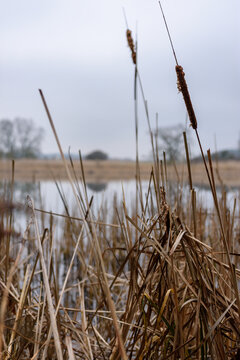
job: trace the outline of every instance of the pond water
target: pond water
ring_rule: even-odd
[[[68,181],[63,181],[56,183],[52,181],[40,181],[42,182],[31,183],[15,182],[14,187],[14,191],[13,202],[24,206],[28,194],[34,200],[36,208],[51,212],[62,214],[66,213],[61,195],[64,199],[71,215],[79,216],[76,211],[77,207],[76,200],[74,196],[72,187]],[[87,192],[88,202],[92,197],[92,203],[91,207],[95,216],[103,206],[107,213],[111,214],[113,207],[113,199],[116,198],[118,203],[123,202],[123,193],[127,208],[130,210],[134,208],[135,204],[136,184],[134,180],[129,181],[111,181],[107,183],[87,183]],[[202,208],[213,209],[213,201],[210,188],[196,186],[197,204],[201,204]],[[239,195],[239,189],[231,189],[227,191],[228,208],[232,209],[234,201]],[[25,214],[20,214],[16,219],[22,228],[28,221]],[[10,190],[10,185],[5,183],[1,183],[0,195],[6,195]],[[142,181],[142,190],[143,198],[145,200],[149,185],[148,181]],[[186,202],[189,194],[189,188],[186,186],[181,189]],[[176,193],[179,189],[178,185],[171,184],[171,194]],[[84,197],[83,188],[79,184],[79,188]],[[218,194],[219,198],[221,194],[220,188]],[[9,193],[6,197],[10,198]]]
[[[60,214],[66,214],[61,196],[64,197],[68,207],[70,215],[79,217],[75,200],[72,189],[69,182],[65,181],[60,182],[56,185],[53,181],[43,181],[40,183],[25,183],[15,182],[14,189],[13,204],[19,204],[20,211],[13,211],[13,217],[14,229],[16,233],[22,234],[31,222],[31,211],[26,211],[26,199],[28,195],[34,200],[35,208]],[[105,220],[110,223],[112,222],[113,204],[114,197],[120,205],[123,200],[123,191],[127,208],[130,216],[135,204],[136,184],[134,180],[129,181],[113,181],[106,183],[87,184],[87,194],[89,201],[93,196],[92,207],[93,213],[96,219],[98,218],[98,212],[102,205],[107,216]],[[59,284],[63,283],[69,264],[70,258],[61,249],[66,246],[65,242],[63,221],[62,217],[54,216],[54,252],[56,248],[59,253]],[[201,204],[203,208],[208,209],[211,213],[213,206],[212,195],[209,189],[196,187],[197,197],[197,204]],[[40,212],[37,212],[37,218],[41,232],[45,228],[49,228],[49,222],[50,216],[45,214],[43,221]],[[236,189],[227,192],[228,205],[232,211],[234,199],[238,196],[238,190]],[[0,190],[0,195],[4,195],[10,198],[9,189],[10,185],[2,182]],[[71,275],[74,279],[75,274],[78,273],[79,265],[78,258],[75,259]],[[68,301],[74,307],[77,288],[76,289],[66,296],[72,297]],[[147,193],[149,185],[147,181],[143,181],[142,186],[143,200]],[[183,203],[187,201],[187,193],[189,196],[189,188],[186,186],[182,188]],[[179,191],[177,185],[171,184],[171,190],[172,194]],[[33,249],[28,250],[27,247],[23,252],[25,258]],[[34,234],[34,227],[32,227],[32,234]],[[27,246],[33,246],[28,242]],[[107,231],[111,232],[108,226]]]
[[[14,187],[13,203],[15,204],[20,211],[14,211],[14,218],[15,230],[17,228],[22,231],[27,225],[31,216],[31,215],[26,212],[26,200],[29,195],[34,201],[34,205],[36,209],[42,209],[46,211],[61,214],[67,214],[62,199],[63,197],[71,215],[79,217],[79,214],[77,210],[77,203],[71,186],[68,181],[63,181],[56,183],[53,181],[42,181],[33,183],[27,182],[15,182]],[[111,214],[113,207],[113,199],[115,198],[118,204],[123,201],[123,192],[125,199],[126,205],[129,209],[133,208],[135,200],[136,188],[135,181],[113,181],[106,183],[87,183],[87,194],[88,202],[92,199],[91,209],[95,217],[103,205],[107,214]],[[0,185],[0,196],[6,200],[11,198],[10,191],[10,184],[3,181]],[[148,182],[144,181],[142,184],[143,193],[147,192]],[[79,187],[82,195],[84,198],[84,189],[80,184]],[[37,212],[38,218],[41,214]]]

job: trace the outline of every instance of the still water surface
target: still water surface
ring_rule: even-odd
[[[14,195],[13,200],[14,204],[21,204],[22,211],[14,211],[13,216],[14,231],[22,235],[29,224],[32,225],[31,216],[31,211],[27,211],[26,203],[26,199],[29,194],[33,200],[34,198],[35,207],[47,211],[62,214],[66,214],[59,192],[55,183],[51,181],[44,181],[40,183],[20,183],[16,182],[14,186]],[[131,209],[134,209],[135,203],[136,185],[134,180],[130,181],[114,181],[104,184],[88,184],[87,189],[88,199],[93,198],[92,208],[95,218],[98,219],[98,211],[103,206],[106,214],[105,221],[111,223],[112,219],[111,215],[113,212],[113,199],[116,198],[120,207],[123,200],[123,191],[129,216],[131,216]],[[75,200],[72,189],[69,182],[65,181],[57,184],[67,203],[70,215],[79,217]],[[64,220],[60,217],[54,215],[54,249],[61,249],[65,246],[64,227]],[[196,188],[197,194],[197,203],[211,211],[213,207],[212,195],[208,189]],[[59,250],[60,267],[59,268],[59,281],[61,285],[65,278],[70,259],[65,256],[65,253]],[[45,215],[41,218],[41,213],[37,211],[37,216],[40,232],[45,228],[49,228],[50,215]],[[233,201],[238,195],[238,190],[233,190],[228,192],[227,198],[230,210],[233,208]],[[9,189],[9,184],[2,184],[0,191],[0,195],[4,195],[10,198]],[[76,257],[71,275],[76,280],[74,276],[78,273],[79,265],[78,259]],[[75,307],[75,291],[66,295],[70,297],[68,300],[71,306]],[[142,186],[143,200],[147,193],[149,185],[147,181],[143,181]],[[182,202],[187,201],[187,194],[189,194],[189,187],[184,187],[182,192],[184,200]],[[27,246],[32,245],[28,241],[24,253],[25,258],[32,250],[27,251]],[[177,186],[172,185],[172,192],[178,192]],[[33,235],[35,233],[34,226],[31,226]]]
[[[26,203],[27,196],[30,195],[34,200],[36,209],[37,208],[62,214],[65,213],[64,206],[58,188],[64,197],[71,214],[75,213],[75,216],[80,216],[76,214],[76,202],[71,185],[68,181],[59,182],[57,187],[56,183],[52,181],[42,181],[39,183],[26,183],[16,182],[14,186],[14,192],[13,201],[22,205]],[[130,181],[111,181],[107,183],[91,183],[87,184],[87,190],[88,202],[93,196],[92,209],[94,214],[96,215],[103,205],[109,214],[112,212],[114,196],[120,205],[124,198],[128,209],[133,209],[135,204],[136,184],[134,179]],[[213,209],[213,204],[212,195],[209,189],[196,187],[197,199],[197,204],[201,204],[204,208]],[[232,189],[227,192],[228,206],[232,209],[234,198],[238,198],[239,189]],[[26,218],[26,214],[19,214],[15,221],[19,223],[22,227],[27,220]],[[142,181],[142,189],[143,199],[145,199],[149,185],[147,181]],[[9,190],[9,185],[2,183],[0,191],[2,195],[6,195]],[[187,186],[182,189],[183,196],[187,197],[189,190]],[[177,186],[173,185],[171,189],[173,193],[178,191]],[[82,195],[84,193],[83,188],[81,188]],[[220,197],[220,189],[218,194]],[[7,198],[10,198],[9,193]]]

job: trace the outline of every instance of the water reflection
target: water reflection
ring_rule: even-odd
[[[101,192],[106,190],[108,185],[107,183],[87,183],[87,187],[94,192]]]
[[[20,182],[18,181],[14,183],[13,192],[13,203],[24,205],[28,194],[34,201],[36,207],[55,212],[65,212],[62,200],[59,194],[55,181],[27,182]],[[135,200],[136,185],[134,180],[128,181],[118,181],[87,183],[89,201],[93,195],[93,200],[92,209],[97,212],[104,202],[106,201],[111,204],[115,196],[121,202],[123,198],[123,191],[126,204],[129,208],[131,208]],[[205,186],[202,184],[195,184],[195,189],[197,193],[197,202],[199,201],[205,204],[207,208],[211,208],[213,205],[212,195],[209,186]],[[189,186],[186,184],[182,186],[172,182],[167,189],[171,196],[168,200],[174,199],[179,193],[187,201],[189,194]],[[68,205],[69,209],[75,208],[76,202],[70,183],[67,181],[61,181],[61,190]],[[6,201],[10,201],[11,197],[11,184],[3,180],[0,184],[0,197]],[[233,199],[237,197],[239,193],[239,188],[225,188],[228,199]],[[142,189],[143,201],[147,193],[149,185],[148,181],[142,181]],[[218,196],[221,196],[222,189],[218,187],[216,188]]]
[[[11,192],[13,189],[13,201],[17,202],[21,202],[25,201],[27,195],[29,195],[34,199],[36,199],[39,195],[40,187],[40,183],[38,182],[25,182],[15,181],[12,190],[11,183],[5,181],[1,181],[3,182],[0,182],[0,196],[5,198],[4,199],[6,200],[11,198]]]

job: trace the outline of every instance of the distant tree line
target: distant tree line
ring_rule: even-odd
[[[39,156],[41,148],[41,143],[43,139],[44,132],[41,127],[37,127],[31,119],[19,118],[15,118],[14,120],[4,119],[0,120],[0,157],[5,158],[35,158]]]

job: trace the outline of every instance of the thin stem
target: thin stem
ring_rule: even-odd
[[[163,10],[162,6],[160,1],[158,1],[162,14],[164,20],[165,26],[167,31],[171,46],[173,53],[176,63],[177,66],[178,64],[178,62],[175,50],[174,48],[172,39],[170,33],[168,26]]]

